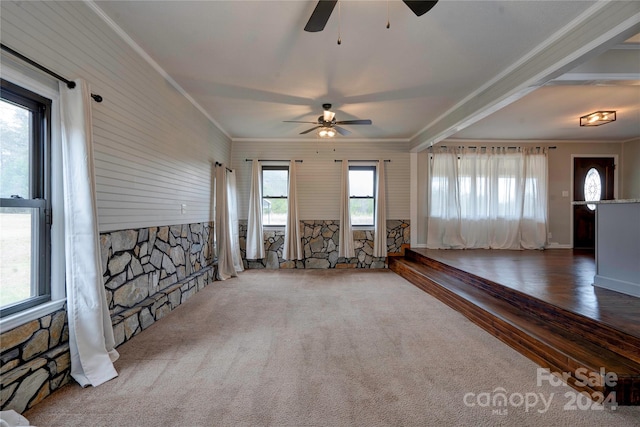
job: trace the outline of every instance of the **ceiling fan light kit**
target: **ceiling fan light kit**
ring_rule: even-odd
[[[332,138],[336,135],[336,131],[332,128],[328,127],[322,127],[320,128],[319,128],[317,133],[320,138]]]
[[[616,111],[597,111],[580,117],[580,127],[593,126],[598,126],[615,121],[616,119]]]
[[[304,121],[283,121],[290,123],[306,123],[318,125],[299,133],[302,134],[300,135],[309,133],[317,129],[317,135],[321,138],[333,138],[338,133],[343,136],[347,136],[352,132],[337,125],[371,125],[372,121],[368,119],[362,119],[339,121],[335,121],[335,112],[330,111],[332,104],[326,103],[321,106],[324,108],[323,115],[319,116],[316,122]]]

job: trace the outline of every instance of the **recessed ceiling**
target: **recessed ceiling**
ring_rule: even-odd
[[[316,120],[321,113],[323,103],[331,103],[340,120],[373,119],[373,126],[348,126],[354,139],[411,139],[440,117],[513,65],[584,14],[595,2],[573,1],[464,1],[442,0],[427,14],[417,18],[401,1],[344,1],[335,9],[323,32],[307,33],[303,29],[317,1],[101,1],[95,3],[121,28],[204,109],[232,139],[314,139],[316,134],[299,135],[308,125],[282,122],[286,120]],[[581,138],[560,117],[572,117],[586,107],[588,95],[565,83],[540,89],[495,114],[503,126],[497,133],[489,121],[462,130],[455,138],[564,139]],[[640,102],[638,87],[620,86],[621,101],[637,115]],[[541,132],[539,127],[522,125],[534,121],[540,105],[548,106],[552,102],[556,114],[544,112],[549,132]],[[602,87],[588,86],[584,91],[598,90],[597,98],[606,97],[608,104],[598,108],[619,108],[612,89],[608,94]],[[580,105],[563,102],[568,95],[578,97]],[[629,129],[618,132],[616,138],[628,138]],[[617,125],[626,123],[625,115],[620,114]],[[386,30],[387,5],[391,28]],[[335,43],[340,32],[342,45]],[[640,50],[628,50],[636,55]]]

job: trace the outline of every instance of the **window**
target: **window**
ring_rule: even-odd
[[[584,199],[587,201],[597,201],[601,200],[602,193],[601,182],[601,178],[599,172],[595,168],[591,168],[587,173],[584,183]],[[596,209],[596,204],[587,204],[588,209],[592,211]]]
[[[2,90],[0,100],[0,313],[2,317],[24,310],[50,300],[50,232],[51,222],[50,187],[50,128],[51,100],[1,79]]]
[[[374,226],[375,222],[374,220],[375,216],[374,212],[375,206],[375,166],[349,166],[349,173],[350,210],[351,224],[357,226]]]
[[[286,225],[288,206],[288,166],[262,166],[262,210],[263,226],[282,226]]]

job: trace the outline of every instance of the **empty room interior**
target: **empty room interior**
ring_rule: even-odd
[[[640,1],[439,0],[187,1],[4,1],[0,2],[1,80],[0,129],[0,424],[51,426],[249,426],[640,425]]]

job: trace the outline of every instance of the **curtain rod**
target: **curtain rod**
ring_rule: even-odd
[[[349,162],[379,162],[379,160],[346,160]],[[344,160],[340,159],[335,159],[334,162],[341,162]],[[385,159],[384,162],[391,162],[391,160],[389,159]]]
[[[65,83],[67,87],[71,89],[75,88],[76,83],[67,79],[51,70],[43,66],[29,58],[14,50],[5,45],[0,43],[0,46],[2,50],[20,59],[36,68]],[[100,95],[91,93],[91,97],[97,102],[100,103],[104,99]]]
[[[456,146],[454,147],[462,148],[477,149],[498,148],[504,148],[511,149],[524,148],[522,147],[513,146],[503,147],[499,146],[489,147],[483,146],[479,147],[475,146]],[[558,147],[554,146],[550,146],[546,147],[536,146],[538,147],[531,147],[539,149],[544,148],[551,149],[555,149]],[[429,149],[438,148],[445,148],[450,146],[439,146],[437,147],[431,146],[427,148]]]
[[[215,166],[223,166],[223,164],[217,161],[215,162]],[[230,172],[233,172],[233,170],[225,166],[226,170]]]
[[[292,161],[288,159],[282,160],[264,159],[258,159],[258,161],[263,162],[267,161],[272,162],[287,162]],[[302,160],[293,160],[298,163],[302,163],[304,161]],[[252,161],[253,159],[246,158],[245,161]]]

